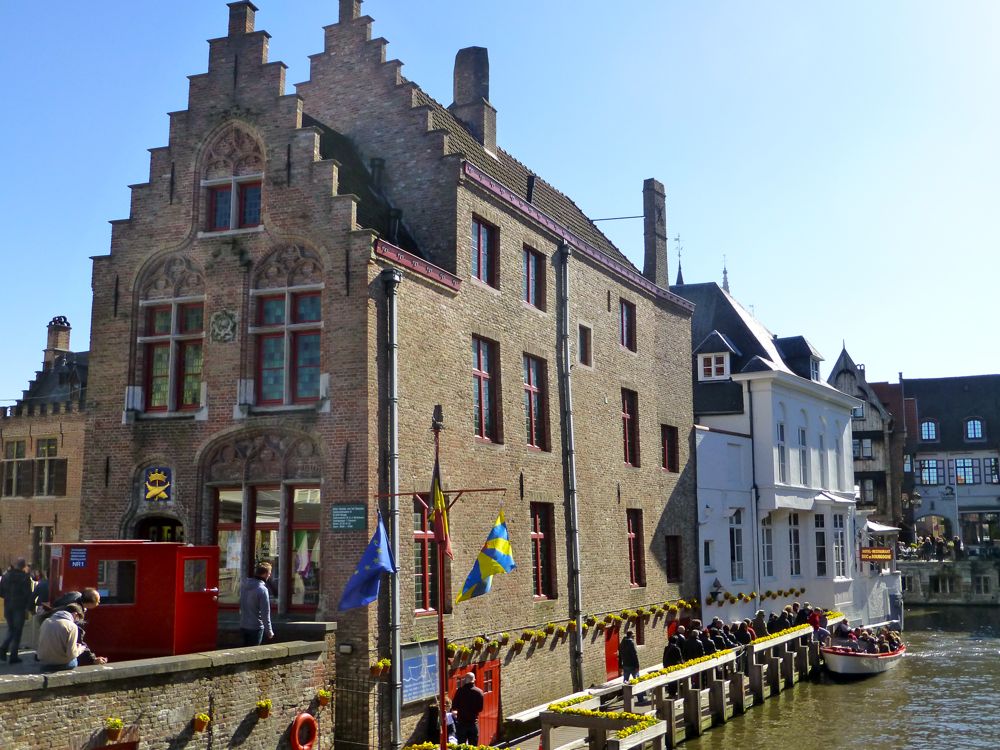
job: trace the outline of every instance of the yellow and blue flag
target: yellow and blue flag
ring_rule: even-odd
[[[438,462],[436,460],[433,472],[430,494],[431,498],[431,513],[430,520],[436,543],[441,546],[444,552],[452,560],[454,557],[451,545],[448,515],[448,504],[441,487],[440,470]]]
[[[338,605],[338,612],[353,608],[367,605],[378,598],[382,571],[392,574],[397,572],[396,566],[393,560],[386,530],[379,511],[375,532],[360,559],[355,571],[348,582]]]
[[[503,511],[501,510],[495,523],[465,583],[456,603],[488,593],[491,589],[492,577],[497,574],[510,572],[516,568]]]

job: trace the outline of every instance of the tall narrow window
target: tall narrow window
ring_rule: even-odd
[[[646,585],[644,551],[644,541],[642,515],[642,509],[626,509],[626,514],[628,557],[629,565],[629,581],[631,587],[641,587]]]
[[[533,593],[535,599],[555,599],[553,543],[553,506],[549,503],[542,503],[532,502],[530,506],[530,537],[532,553]]]
[[[473,336],[472,341],[472,369],[474,434],[483,440],[497,441],[498,432],[497,425],[495,362],[496,344],[483,338]]]
[[[150,412],[197,410],[201,405],[201,388],[203,373],[204,305],[203,300],[177,299],[158,299],[141,302],[145,315],[144,335],[138,341],[144,346],[146,378],[145,383],[146,394],[145,409]]]
[[[631,351],[636,351],[636,308],[634,304],[624,299],[620,299],[620,344],[627,349]]]
[[[729,534],[730,548],[731,576],[733,581],[742,581],[744,576],[743,536],[742,521],[742,510],[738,509],[729,517]]]
[[[826,540],[825,517],[823,514],[816,514],[814,518],[815,543],[816,573],[817,577],[823,577],[827,576],[827,559]]]
[[[257,310],[255,327],[251,331],[257,335],[257,375],[259,386],[258,403],[262,405],[282,405],[315,402],[320,398],[321,342],[321,297],[319,291],[291,288],[276,294],[272,290],[255,292]]]
[[[580,324],[578,328],[578,359],[580,364],[588,367],[593,365],[592,334],[592,330],[590,327]]]
[[[843,489],[845,483],[844,468],[844,460],[842,442],[841,438],[837,437],[835,440],[835,452],[837,489]]]
[[[873,458],[873,442],[871,438],[862,438],[860,448],[860,457],[863,459],[869,459]]]
[[[706,571],[714,571],[714,561],[715,557],[714,552],[714,540],[706,539],[703,542],[703,569]]]
[[[66,492],[66,458],[57,458],[58,450],[58,438],[41,438],[36,441],[36,454],[37,458],[34,469],[35,491],[35,496],[64,496]]]
[[[798,513],[791,513],[789,516],[789,553],[790,573],[793,577],[801,575],[801,550],[800,541],[799,518]]]
[[[682,577],[682,541],[680,535],[665,535],[665,574],[667,582],[680,582]]]
[[[546,310],[545,279],[545,256],[530,247],[525,246],[523,250],[522,263],[522,298],[528,304],[540,310]]]
[[[628,389],[622,389],[622,424],[623,432],[624,464],[632,466],[639,466],[639,442],[638,419],[638,396],[636,392]]]
[[[770,516],[761,519],[761,543],[762,575],[765,577],[774,577],[773,532],[773,528]]]
[[[545,378],[545,364],[543,360],[524,354],[523,360],[524,398],[526,435],[526,441],[529,446],[543,450],[547,448],[547,433]]]
[[[798,427],[798,446],[799,484],[805,486],[809,486],[809,460],[806,428]]]
[[[822,433],[818,435],[818,447],[820,467],[820,479],[821,487],[827,488],[829,479],[828,457],[825,444],[825,437]]]
[[[679,472],[679,436],[677,427],[670,425],[661,425],[662,455],[662,467],[669,472],[675,473]]]
[[[860,487],[860,502],[863,504],[875,504],[875,487],[874,480],[870,478],[862,479]]]
[[[776,432],[776,442],[778,477],[778,481],[782,483],[787,483],[787,451],[785,441],[785,424],[782,422],[778,422]]]
[[[413,544],[414,566],[414,609],[416,614],[436,612],[438,604],[437,548],[429,518],[429,512],[424,499],[413,497]]]
[[[845,514],[833,514],[833,541],[834,563],[834,575],[837,577],[846,577],[847,573],[846,547],[845,524]]]
[[[1000,484],[1000,459],[993,457],[983,459],[984,478],[984,482],[988,484]]]
[[[496,265],[498,250],[498,230],[475,216],[472,221],[471,232],[471,260],[472,276],[480,281],[494,287],[498,286]]]
[[[33,462],[26,460],[26,440],[9,440],[4,443],[3,478],[3,488],[2,496],[7,497],[27,497],[32,495],[32,477]]]

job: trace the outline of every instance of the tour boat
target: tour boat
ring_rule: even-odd
[[[896,666],[906,653],[906,645],[901,645],[897,650],[887,653],[869,653],[853,651],[849,648],[832,646],[821,648],[825,663],[828,670],[838,675],[849,676],[864,676],[876,674],[887,671]]]

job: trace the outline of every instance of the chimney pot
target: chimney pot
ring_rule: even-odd
[[[453,85],[454,101],[449,109],[456,118],[463,122],[480,144],[493,153],[496,149],[496,111],[489,101],[489,65],[488,50],[483,47],[470,47],[462,49],[456,54]]]
[[[259,9],[248,0],[239,0],[228,4],[230,10],[228,35],[232,37],[254,32],[255,12]]]
[[[43,370],[51,370],[58,355],[69,351],[71,327],[68,320],[65,316],[56,316],[49,323],[47,327],[47,344],[43,354]]]
[[[667,244],[667,237],[665,191],[663,184],[651,178],[644,181],[643,188],[644,232],[644,258],[643,275],[658,286],[665,289],[669,287]]]

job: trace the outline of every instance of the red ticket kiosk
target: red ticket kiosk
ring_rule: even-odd
[[[135,540],[110,540],[52,544],[50,583],[54,602],[63,592],[93,587],[101,593],[101,605],[87,613],[86,642],[96,654],[117,661],[217,649],[218,547]]]

